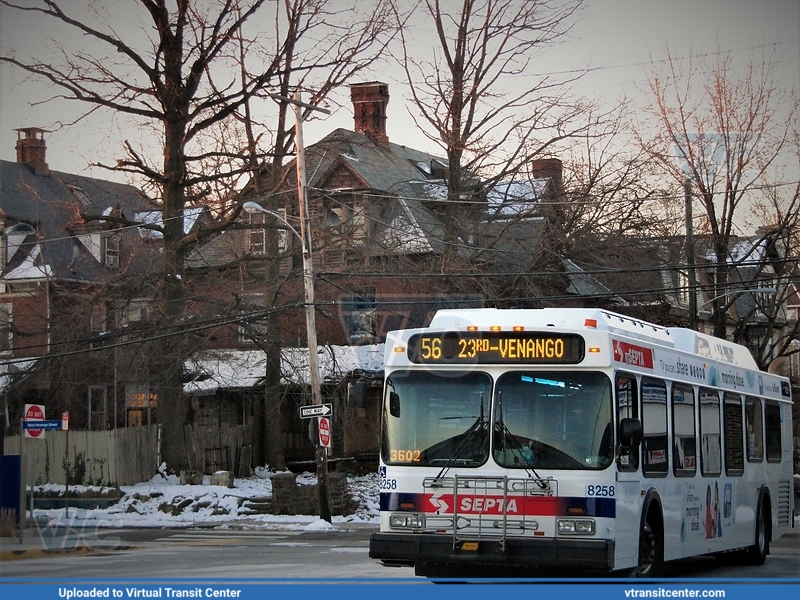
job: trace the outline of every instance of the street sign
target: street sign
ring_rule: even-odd
[[[320,447],[331,448],[330,422],[326,417],[319,417],[318,421],[319,439]]]
[[[317,405],[311,405],[300,407],[300,418],[322,417],[327,416],[332,414],[332,404],[319,404]]]
[[[29,438],[40,439],[44,437],[44,428],[29,429],[25,426],[30,422],[39,422],[44,421],[45,415],[45,409],[44,405],[32,404],[26,404],[24,408],[24,417],[23,421],[24,437]]]
[[[58,430],[62,429],[62,420],[34,420],[32,421],[23,421],[23,429],[33,433],[37,430]]]
[[[63,412],[61,418],[62,423],[61,428],[63,430],[68,430],[69,414],[68,412]]]

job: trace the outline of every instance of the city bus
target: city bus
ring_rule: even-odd
[[[380,530],[370,537],[370,556],[389,565],[414,565],[416,574],[429,576],[464,568],[467,574],[498,567],[543,567],[649,577],[661,576],[666,561],[701,555],[725,555],[752,564],[763,564],[772,542],[793,526],[791,403],[789,379],[760,371],[746,347],[687,329],[663,327],[602,309],[463,309],[438,311],[427,328],[393,331],[387,335],[380,454]]]

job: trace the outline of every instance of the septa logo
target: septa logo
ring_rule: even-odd
[[[614,359],[616,361],[635,366],[651,369],[653,368],[653,357],[651,349],[613,339],[612,343]]]

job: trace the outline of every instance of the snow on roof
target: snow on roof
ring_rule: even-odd
[[[41,246],[37,243],[23,259],[19,265],[3,274],[3,279],[8,280],[40,279],[44,277],[50,277],[54,275],[51,266],[47,264],[37,265],[36,260],[41,253]]]
[[[27,371],[35,365],[37,359],[17,359],[0,365],[0,392],[4,392],[8,386],[12,383],[14,374]]]
[[[442,181],[426,182],[425,181],[422,186],[426,194],[430,199],[437,200],[446,200],[448,196],[448,189],[446,184]]]
[[[219,350],[199,352],[185,364],[188,372],[195,374],[194,380],[184,384],[184,392],[188,394],[214,393],[217,389],[234,388],[249,388],[260,384],[264,377],[265,369],[265,353],[260,350]],[[368,371],[382,371],[384,364],[384,344],[359,346],[319,346],[319,365],[321,378],[340,378],[357,369]],[[303,348],[283,348],[281,361],[282,383],[301,384],[309,384],[308,351]]]
[[[204,207],[188,207],[183,210],[184,216],[184,234],[188,234],[192,229],[204,210]],[[149,211],[143,211],[135,213],[135,219],[145,224],[163,226],[162,211],[158,210],[151,210]],[[162,233],[151,229],[139,228],[139,232],[142,237],[149,238],[162,238]]]
[[[745,262],[760,262],[766,259],[766,253],[767,241],[762,239],[757,241],[747,239],[743,239],[734,243],[731,248],[728,260],[728,264],[735,264]],[[713,250],[710,246],[705,253],[705,259],[711,262],[716,262],[716,257]]]

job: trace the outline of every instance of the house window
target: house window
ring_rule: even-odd
[[[356,293],[343,296],[341,304],[345,330],[351,342],[355,344],[377,336],[377,308],[376,293],[374,288],[367,288]]]
[[[105,265],[111,268],[119,268],[120,248],[120,242],[119,235],[115,233],[102,236],[102,249],[103,261]]]
[[[239,321],[238,332],[238,339],[240,344],[247,345],[252,345],[266,336],[266,318],[264,312],[266,305],[266,297],[263,295],[253,295],[245,298],[240,309],[241,320]]]
[[[366,243],[366,221],[363,206],[360,202],[347,204],[341,201],[329,200],[324,203],[324,226],[329,234],[334,245],[347,247],[362,246]]]
[[[123,309],[122,318],[122,326],[129,324],[147,322],[150,317],[150,308],[151,302],[148,300],[133,300]]]
[[[149,387],[138,385],[127,386],[126,393],[127,426],[134,426],[147,425],[156,423],[157,396],[155,392],[151,391]]]
[[[689,305],[690,294],[695,292],[690,290],[690,283],[688,275],[684,272],[678,272],[678,276],[679,280],[677,293],[676,293],[678,302],[684,305]]]
[[[107,388],[103,386],[91,386],[88,390],[88,429],[93,430],[103,430],[107,429]]]
[[[12,323],[12,308],[10,304],[0,304],[0,352],[9,352],[12,348],[12,335],[11,331]]]
[[[289,236],[291,232],[285,228],[286,224],[281,220],[286,221],[286,209],[280,209],[271,211],[280,217],[279,219],[263,213],[254,213],[249,215],[250,225],[255,226],[248,231],[248,252],[251,254],[262,255],[267,253],[265,224],[270,224],[274,220],[278,233],[278,249],[280,253],[285,253],[289,247]]]
[[[90,328],[93,333],[104,333],[108,330],[107,326],[108,314],[107,309],[105,305],[100,304],[93,307],[90,317]]]
[[[266,253],[266,242],[264,224],[266,215],[262,213],[249,214],[250,221],[250,225],[255,227],[248,231],[248,253],[253,254],[262,255]]]

